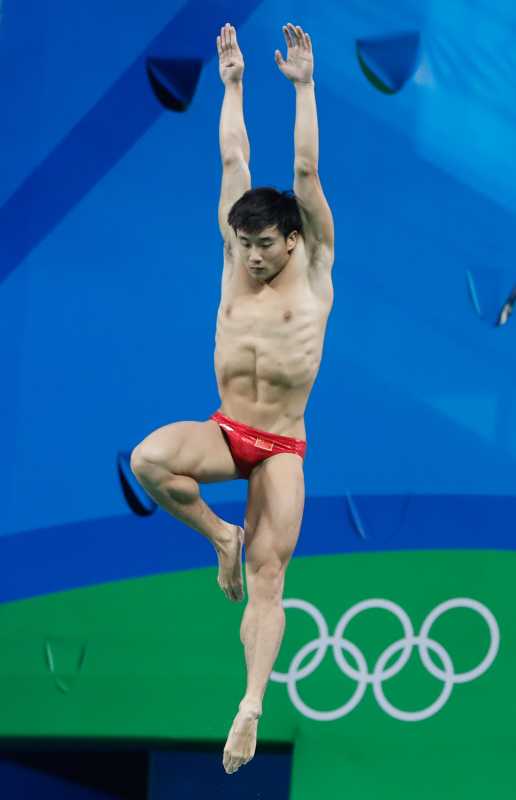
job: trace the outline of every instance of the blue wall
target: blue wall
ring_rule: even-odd
[[[114,467],[117,452],[130,449],[155,427],[178,419],[206,419],[219,404],[213,367],[214,329],[220,289],[222,251],[216,216],[220,179],[217,124],[224,90],[218,75],[215,41],[219,26],[229,19],[236,25],[246,61],[245,108],[250,140],[253,183],[292,187],[294,91],[274,65],[273,50],[283,46],[281,23],[299,21],[312,35],[320,129],[320,176],[336,222],[335,304],[329,324],[323,363],[307,411],[306,494],[311,497],[356,493],[511,494],[514,481],[515,417],[514,324],[499,329],[477,316],[468,294],[466,270],[477,276],[481,301],[485,280],[500,302],[512,286],[516,197],[510,140],[514,127],[511,74],[514,58],[508,31],[516,12],[507,0],[483,9],[461,0],[450,9],[441,2],[380,4],[326,2],[212,4],[200,18],[198,2],[127,2],[47,5],[23,0],[6,6],[0,32],[0,99],[7,121],[0,129],[1,351],[4,389],[0,403],[4,457],[0,462],[1,534],[115,517],[127,512]],[[420,66],[401,92],[387,97],[371,87],[357,65],[355,39],[417,29],[422,43]],[[200,58],[204,65],[193,101],[185,114],[163,112],[152,94],[143,69],[146,55]],[[244,501],[244,482],[204,487],[208,502]],[[16,242],[30,243],[31,248],[16,264]]]

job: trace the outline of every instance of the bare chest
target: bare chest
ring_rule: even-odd
[[[264,343],[269,342],[273,345],[278,345],[282,342],[297,337],[303,330],[316,329],[324,316],[322,304],[316,299],[307,287],[300,286],[287,291],[277,291],[266,287],[258,294],[234,291],[226,291],[222,295],[217,318],[217,332],[232,339],[241,341],[247,337]]]
[[[219,327],[236,336],[249,334],[277,340],[294,334],[307,326],[325,324],[333,303],[333,289],[329,269],[319,268],[310,264],[304,249],[298,248],[300,252],[293,257],[292,263],[269,284],[260,285],[257,281],[251,281],[239,264],[225,264],[222,283],[222,290],[217,322]]]
[[[321,356],[325,330],[331,306],[329,298],[318,296],[306,275],[299,275],[288,283],[274,288],[266,284],[258,291],[249,289],[245,282],[236,279],[225,281],[217,318],[215,362],[219,377],[223,384],[232,379],[254,376],[258,380],[291,388],[300,387],[311,383],[317,371]]]

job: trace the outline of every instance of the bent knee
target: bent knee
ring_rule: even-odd
[[[163,456],[155,447],[151,447],[143,443],[141,443],[132,450],[130,458],[130,467],[133,473],[137,477],[147,476],[151,473],[155,471],[156,467],[161,467],[163,460]]]
[[[131,470],[137,477],[141,474],[145,467],[145,459],[141,449],[141,445],[137,445],[132,451],[130,455],[130,466]]]

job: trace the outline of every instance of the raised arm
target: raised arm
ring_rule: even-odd
[[[249,169],[250,147],[244,120],[243,105],[243,82],[244,60],[237,41],[235,28],[227,22],[217,39],[217,47],[219,58],[219,73],[225,89],[221,112],[219,131],[220,148],[223,171],[218,216],[221,233],[228,249],[231,238],[231,231],[227,222],[228,213],[232,206],[251,186],[251,178]]]
[[[294,192],[297,198],[303,222],[305,240],[314,248],[324,246],[332,255],[334,247],[334,226],[332,214],[323,192],[318,172],[319,148],[318,124],[313,76],[313,53],[311,40],[309,34],[303,32],[302,28],[289,23],[283,30],[287,48],[287,61],[284,61],[279,50],[275,50],[275,60],[281,72],[294,84],[296,92],[296,116],[294,136],[295,148],[294,175]]]

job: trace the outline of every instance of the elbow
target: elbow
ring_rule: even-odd
[[[318,170],[318,166],[316,161],[305,157],[296,158],[294,165],[294,170],[295,174],[306,175],[312,174],[316,174]]]
[[[222,153],[221,157],[222,165],[225,167],[230,166],[234,164],[243,159],[243,155],[235,151],[230,151]]]
[[[229,166],[236,163],[241,163],[243,162],[247,164],[249,163],[249,159],[245,155],[243,148],[237,146],[235,147],[230,147],[221,151],[221,158],[223,166]]]

